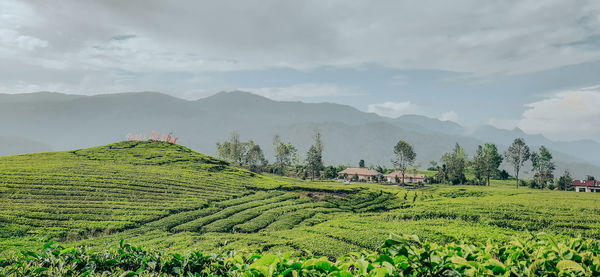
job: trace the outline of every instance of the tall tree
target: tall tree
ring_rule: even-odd
[[[265,158],[262,150],[260,146],[256,144],[251,140],[247,142],[240,141],[239,134],[236,132],[232,132],[228,141],[221,143],[217,143],[217,150],[218,156],[230,162],[235,165],[245,167],[255,172],[259,167],[267,164],[268,162]]]
[[[404,185],[405,173],[407,168],[414,163],[416,157],[416,153],[415,153],[413,148],[407,141],[401,140],[394,146],[394,153],[395,157],[392,161],[394,165],[402,171],[402,182]]]
[[[273,140],[273,145],[275,156],[275,165],[279,174],[284,174],[285,168],[290,166],[298,162],[298,158],[297,149],[290,143],[285,143],[281,141],[278,135],[276,135]]]
[[[481,184],[485,182],[487,169],[487,164],[485,154],[482,146],[480,145],[479,145],[473,158],[472,164],[477,182]]]
[[[217,143],[217,153],[219,157],[231,162],[237,165],[242,165],[244,156],[247,149],[245,144],[241,142],[239,134],[234,130],[230,135],[229,141],[226,141],[222,143]]]
[[[510,164],[512,164],[516,179],[516,187],[519,188],[519,173],[524,164],[530,157],[530,149],[522,138],[516,138],[504,154],[505,157]]]
[[[541,189],[545,188],[548,183],[553,181],[554,177],[553,173],[555,169],[555,165],[552,159],[552,155],[546,147],[542,146],[539,149],[539,153],[534,151],[531,155],[531,158],[533,169],[536,172],[534,176],[536,182]]]
[[[365,162],[362,158],[359,162],[359,167],[361,168],[365,168]]]
[[[461,184],[465,182],[466,178],[464,172],[467,162],[467,157],[463,148],[457,143],[456,143],[455,147],[451,153],[447,153],[442,156],[442,160],[446,166],[446,169],[445,169],[448,181],[453,184]]]
[[[436,178],[439,183],[444,183],[444,184],[448,183],[448,179],[447,168],[446,164],[442,164],[442,167],[438,166],[438,171],[436,175]]]
[[[499,153],[497,148],[495,144],[486,143],[483,149],[485,164],[485,168],[484,172],[488,187],[490,184],[490,179],[492,175],[496,175],[498,171],[499,166],[502,164],[503,158]]]
[[[323,163],[322,156],[323,146],[321,140],[321,136],[319,132],[315,130],[314,136],[313,134],[314,143],[309,149],[307,153],[307,157],[306,159],[307,165],[310,170],[312,174],[311,181],[318,175],[320,171],[323,167]]]
[[[255,144],[252,139],[245,144],[247,149],[243,158],[243,164],[248,167],[253,171],[257,171],[260,166],[264,166],[269,162],[265,158],[262,150],[259,145]]]

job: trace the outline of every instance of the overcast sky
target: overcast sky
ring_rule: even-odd
[[[135,1],[23,1],[1,0],[0,8],[0,92],[15,93],[42,91],[88,94],[140,91],[157,91],[188,99],[196,99],[226,90],[246,90],[277,100],[324,101],[346,104],[385,116],[395,117],[405,114],[419,114],[472,126],[486,124],[508,129],[518,127],[529,133],[541,133],[552,139],[600,139],[600,1],[542,1],[441,1]]]

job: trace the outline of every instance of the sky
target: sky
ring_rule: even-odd
[[[396,117],[406,114],[419,114],[472,127],[487,124],[506,129],[519,128],[530,134],[543,134],[553,140],[600,139],[600,1],[589,0],[479,1],[321,1],[198,1],[118,0],[96,1],[81,0],[31,1],[1,0],[0,8],[0,93],[20,93],[47,91],[91,95],[95,94],[140,91],[156,91],[187,99],[198,99],[222,91],[240,90],[252,92],[275,100],[340,103],[388,117]]]

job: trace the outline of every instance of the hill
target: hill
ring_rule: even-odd
[[[252,233],[268,226],[272,229],[286,229],[303,220],[307,220],[316,215],[360,209],[355,207],[345,207],[343,202],[326,201],[314,202],[303,192],[315,190],[314,185],[298,182],[294,180],[278,180],[229,166],[226,162],[192,151],[185,147],[168,143],[147,141],[143,142],[124,142],[80,150],[0,157],[0,223],[0,245],[5,246],[27,244],[27,242],[51,239],[69,241],[114,234],[123,235],[126,230],[136,233],[143,232],[237,232]],[[370,198],[358,198],[352,203],[363,204],[362,211],[388,209],[375,205],[394,199],[394,195],[387,193]],[[341,188],[337,186],[317,189],[323,193],[358,193],[362,188]],[[289,221],[273,223],[280,217],[289,214],[293,214]]]
[[[154,92],[126,93],[86,96],[55,93],[43,93],[8,95],[0,93],[0,117],[12,120],[0,120],[0,127],[7,135],[41,142],[56,150],[64,150],[101,145],[124,139],[128,133],[172,132],[180,138],[179,143],[202,153],[216,154],[215,144],[227,139],[230,133],[235,130],[239,132],[243,140],[252,139],[261,145],[269,159],[272,155],[272,138],[277,134],[285,141],[289,141],[296,145],[300,153],[305,153],[311,142],[310,137],[314,129],[319,129],[324,135],[325,148],[324,157],[327,164],[354,164],[362,158],[370,165],[391,165],[391,148],[401,138],[413,144],[418,154],[417,159],[423,168],[432,160],[438,160],[444,152],[449,152],[456,141],[464,146],[468,154],[473,154],[477,145],[486,142],[496,142],[502,152],[516,136],[523,137],[535,148],[542,144],[548,146],[557,158],[557,173],[569,168],[577,177],[600,173],[599,144],[593,141],[555,142],[540,136],[528,135],[518,130],[501,130],[487,125],[470,131],[455,123],[416,115],[407,115],[393,119],[362,112],[349,106],[327,103],[279,102],[245,92],[220,92],[207,98],[189,101]],[[33,146],[17,153],[33,152],[39,150]],[[11,143],[0,145],[0,150],[14,148]]]
[[[87,245],[96,250],[118,245],[121,240],[161,250],[186,252],[192,249],[207,251],[223,251],[228,250],[302,253],[306,249],[315,254],[333,257],[352,251],[377,249],[390,234],[416,234],[423,238],[441,243],[467,241],[474,243],[492,240],[507,241],[511,236],[542,231],[562,237],[577,235],[600,239],[600,215],[596,212],[599,194],[534,190],[526,188],[515,189],[511,181],[494,181],[491,187],[452,186],[436,185],[415,189],[376,184],[348,184],[304,181],[270,175],[261,175],[230,166],[226,162],[193,151],[186,147],[162,142],[140,142],[123,142],[79,150],[0,157],[0,252],[10,253],[25,249],[36,249],[40,242],[56,240],[67,246]]]

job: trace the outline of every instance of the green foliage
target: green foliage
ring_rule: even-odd
[[[273,140],[273,145],[275,156],[275,165],[277,169],[276,173],[281,174],[279,175],[284,175],[285,168],[291,166],[296,163],[298,163],[299,157],[296,148],[290,143],[285,143],[280,140],[279,136],[276,135]]]
[[[497,148],[495,144],[486,143],[483,149],[484,168],[483,173],[486,178],[487,184],[489,187],[491,177],[497,175],[499,166],[502,164],[503,158],[499,153]]]
[[[508,172],[507,171],[503,169],[504,170],[501,170],[498,174],[498,179],[501,180],[508,180],[510,176]]]
[[[338,168],[333,166],[327,166],[325,169],[325,178],[332,179],[334,179],[338,177]]]
[[[573,177],[571,175],[568,171],[565,171],[562,176],[560,176],[557,182],[557,186],[558,190],[566,191],[569,190],[573,190],[572,185],[573,181]]]
[[[332,258],[355,251],[376,251],[391,233],[415,234],[429,241],[442,244],[466,241],[476,244],[484,243],[489,239],[505,244],[512,235],[524,235],[529,231],[553,233],[559,240],[577,233],[588,238],[600,238],[600,216],[597,212],[598,194],[542,190],[515,189],[513,181],[492,180],[490,187],[433,185],[412,189],[380,184],[345,184],[341,182],[313,182],[267,174],[254,174],[246,170],[228,166],[226,162],[191,151],[184,147],[162,142],[125,142],[83,150],[0,157],[0,253],[3,257],[36,248],[40,241],[60,240],[67,248],[85,245],[94,251],[102,251],[124,239],[134,244],[142,244],[158,250],[183,253],[198,249],[220,253],[231,250],[275,254],[290,251],[297,256],[307,251]],[[428,177],[436,173],[427,171]]]
[[[245,167],[255,172],[268,163],[264,156],[263,152],[259,145],[255,144],[253,140],[246,142],[241,142],[237,132],[232,132],[229,141],[221,143],[217,143],[217,150],[218,156],[239,166]]]
[[[231,252],[223,254],[205,254],[201,252],[194,252],[183,255],[151,251],[122,242],[117,249],[94,253],[83,247],[65,248],[52,242],[44,245],[40,252],[32,252],[24,251],[17,255],[0,261],[0,275],[35,276],[98,275],[141,276],[171,275],[182,276],[490,276],[495,275],[520,276],[597,276],[600,272],[600,248],[595,240],[587,240],[579,238],[560,240],[554,237],[541,234],[524,237],[515,237],[509,243],[501,244],[489,242],[483,246],[461,243],[452,243],[441,245],[424,241],[415,235],[391,236],[377,252],[353,253],[331,260],[326,257],[308,255],[299,257],[288,254],[259,254],[247,255]]]
[[[446,179],[449,183],[454,184],[462,184],[466,182],[465,171],[467,164],[467,157],[463,148],[457,143],[456,144],[454,149],[451,153],[447,153],[442,156],[442,162],[444,163],[443,170],[444,170],[441,174],[443,179]]]
[[[536,173],[534,175],[534,179],[537,186],[535,187],[542,189],[546,187],[549,182],[553,182],[554,177],[553,173],[555,169],[555,165],[552,159],[552,155],[546,147],[540,146],[539,153],[535,152],[531,153],[531,158],[533,169]]]
[[[526,145],[525,141],[521,138],[516,138],[504,154],[506,161],[512,165],[516,180],[516,185],[518,189],[519,185],[519,173],[525,162],[529,159],[531,155],[529,147]]]
[[[473,158],[472,164],[475,174],[475,181],[479,183],[477,184],[482,184],[486,182],[487,162],[485,158],[485,154],[481,145],[479,145]]]
[[[416,158],[416,154],[412,146],[407,142],[401,139],[394,147],[394,158],[392,161],[393,164],[403,172],[402,181],[404,181],[404,175],[408,167],[413,164]]]
[[[320,171],[323,167],[323,161],[322,156],[323,146],[321,140],[320,133],[316,130],[313,137],[315,142],[309,149],[307,153],[306,163],[308,168],[311,172],[312,176],[311,175],[311,180],[319,176]]]

